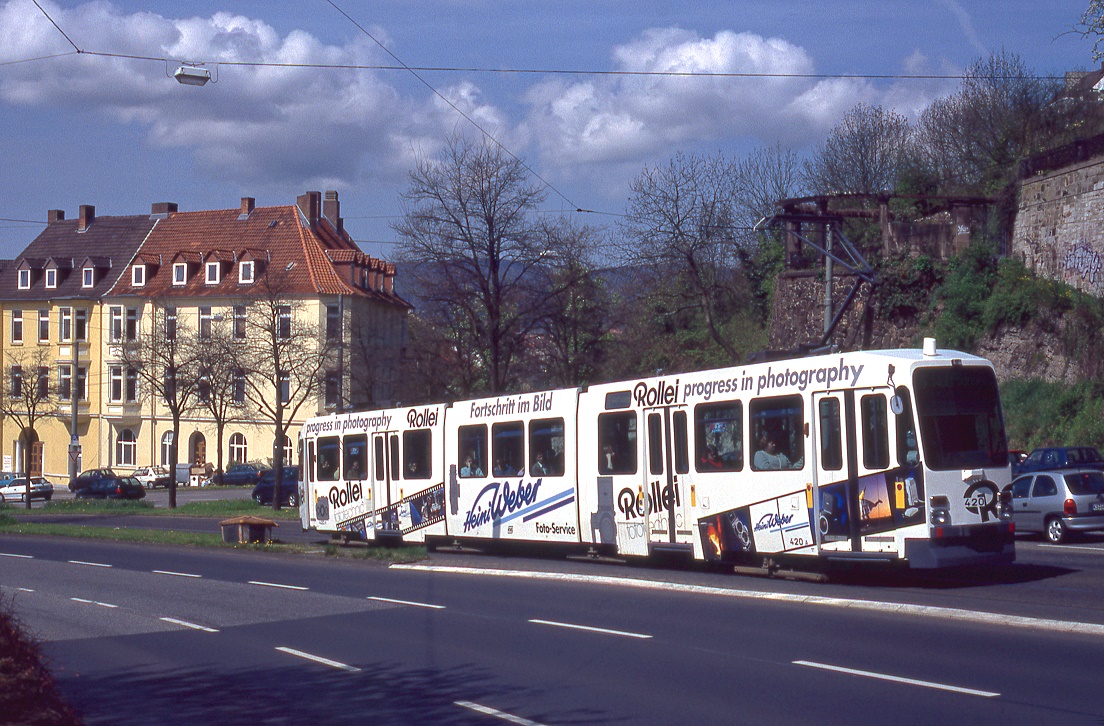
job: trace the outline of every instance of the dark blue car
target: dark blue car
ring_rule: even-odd
[[[283,476],[281,484],[281,503],[286,506],[293,507],[299,507],[299,475],[300,470],[298,466],[285,466],[283,470]],[[252,498],[258,505],[271,505],[273,498],[276,470],[272,469],[265,472],[252,491]]]
[[[1104,458],[1096,448],[1085,446],[1076,446],[1072,447],[1048,447],[1035,449],[1021,464],[1013,466],[1013,475],[1017,476],[1025,473],[1044,470],[1054,470],[1072,468],[1091,468],[1104,470]]]
[[[227,485],[255,485],[268,469],[255,464],[243,463],[230,465],[224,473],[218,474],[214,477],[214,482],[218,484]]]

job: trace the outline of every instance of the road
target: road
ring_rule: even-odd
[[[299,557],[4,535],[0,540],[0,583],[21,617],[42,639],[64,693],[91,723],[288,723],[353,719],[374,723],[583,723],[783,722],[787,723],[1100,722],[1104,707],[1097,676],[1104,649],[1104,619],[1098,609],[1069,596],[1063,578],[1099,569],[1104,552],[1091,542],[1056,564],[1030,564],[1019,579],[1001,575],[978,584],[873,577],[826,585],[726,576],[713,573],[504,558],[436,555],[427,563],[402,568],[309,555]],[[1053,618],[1087,623],[1067,633]],[[1047,549],[1038,556],[1045,560],[1061,551]],[[1085,570],[1067,562],[1083,558]]]

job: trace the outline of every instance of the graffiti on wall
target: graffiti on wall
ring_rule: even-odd
[[[1101,255],[1091,246],[1085,242],[1081,242],[1072,246],[1066,253],[1062,262],[1067,280],[1075,276],[1080,278],[1081,284],[1077,287],[1086,287],[1094,291],[1104,280],[1104,276],[1101,275],[1102,267]]]

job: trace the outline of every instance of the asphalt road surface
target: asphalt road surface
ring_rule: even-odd
[[[436,555],[425,564],[391,568],[361,561],[73,540],[0,536],[0,584],[19,615],[41,638],[64,693],[90,723],[303,723],[354,719],[368,723],[769,723],[1099,722],[1104,716],[1098,666],[1104,653],[1104,617],[1077,591],[1071,572],[1098,579],[1102,549],[1091,543],[1049,565],[1062,551],[1042,549],[1041,562],[961,582],[859,575],[828,585],[728,576],[715,573],[511,558]]]

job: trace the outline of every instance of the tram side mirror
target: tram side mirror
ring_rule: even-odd
[[[890,398],[890,409],[894,415],[901,415],[905,409],[903,400],[899,395],[895,395]]]

